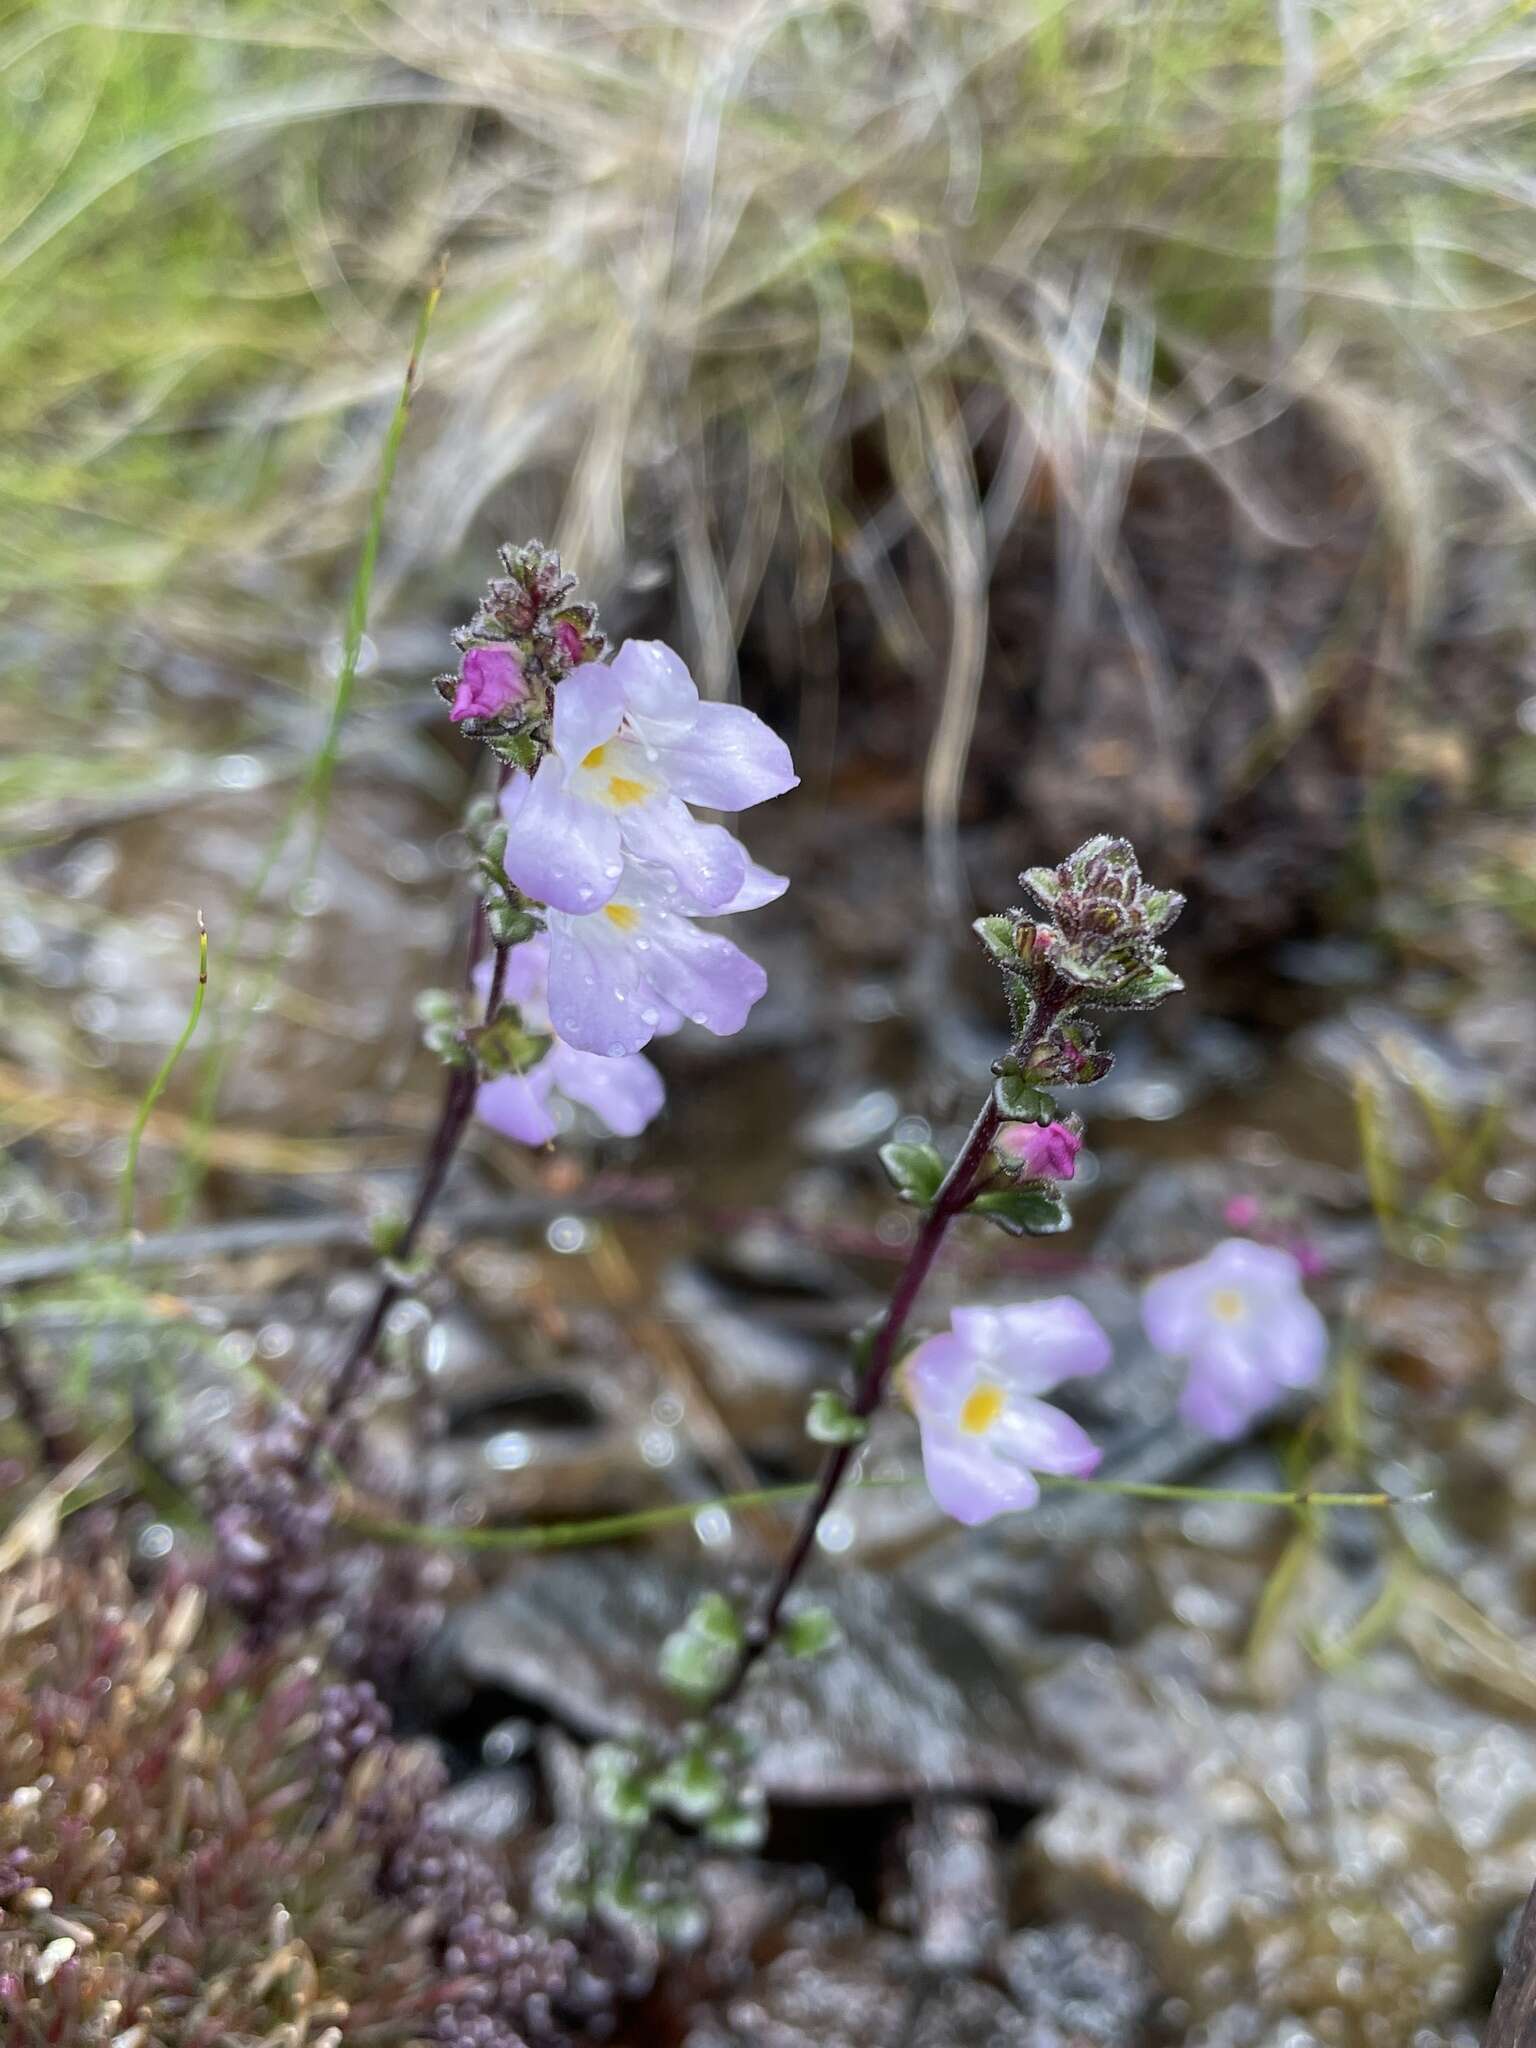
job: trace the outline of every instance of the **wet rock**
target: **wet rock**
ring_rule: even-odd
[[[770,1798],[791,1803],[836,1804],[904,1800],[925,1791],[961,1792],[1031,1804],[1044,1790],[1026,1715],[1004,1668],[996,1664],[965,1619],[938,1609],[884,1576],[847,1570],[822,1588],[846,1639],[837,1653],[807,1664],[778,1659],[763,1670],[744,1698],[740,1718],[760,1745],[757,1773]],[[681,1710],[656,1673],[658,1649],[701,1593],[719,1583],[707,1570],[616,1551],[544,1558],[451,1617],[433,1659],[435,1691],[447,1701],[488,1689],[537,1706],[586,1739],[673,1724]]]
[[[499,1769],[475,1772],[452,1787],[432,1803],[429,1815],[432,1822],[454,1836],[490,1844],[510,1842],[522,1833],[533,1816],[536,1798],[531,1774],[525,1770]]]
[[[969,1802],[924,1801],[914,1819],[904,1845],[912,1883],[915,1942],[919,1960],[925,1968],[947,1974],[978,1971],[984,1965],[1003,1925],[1002,1882],[994,1818],[989,1808]]]
[[[918,1972],[911,1949],[891,1937],[877,1936],[838,1946],[792,1945],[755,1977],[749,1989],[715,2015],[699,2019],[686,2037],[685,2048],[887,2048],[1034,2048],[1028,2025],[1004,1992],[965,1976],[936,1980]]]
[[[1028,2048],[1132,2048],[1144,2039],[1155,1988],[1144,1958],[1128,1939],[1078,1921],[1015,1932],[1004,1944],[999,1959],[1003,1977],[1028,2025]]]
[[[670,1268],[662,1281],[662,1311],[688,1336],[707,1367],[710,1391],[730,1418],[742,1431],[792,1423],[798,1436],[807,1396],[828,1370],[827,1352],[802,1334],[775,1321],[759,1302],[719,1283],[696,1264]]]
[[[1038,1880],[1055,1899],[1077,1897],[1096,1912],[1132,1910],[1166,1981],[1199,2021],[1221,2022],[1228,2041],[1306,2040],[1348,2048],[1398,2048],[1420,2026],[1454,2023],[1481,1986],[1492,1928],[1536,1870],[1536,1734],[1436,1691],[1401,1651],[1383,1651],[1349,1671],[1323,1676],[1285,1708],[1256,1705],[1225,1656],[1193,1630],[1157,1630],[1131,1654],[1087,1647],[1033,1687],[1031,1701],[1043,1745],[1070,1766],[1059,1798],[1030,1840]],[[1231,2007],[1250,2005],[1253,2027],[1235,2031]]]

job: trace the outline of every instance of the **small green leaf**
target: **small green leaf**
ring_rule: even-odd
[[[650,1817],[652,1807],[651,1784],[637,1752],[625,1743],[605,1742],[595,1745],[587,1757],[588,1783],[594,1807],[606,1819],[618,1826],[641,1827]]]
[[[696,1603],[683,1626],[666,1637],[660,1650],[659,1669],[663,1682],[684,1697],[707,1702],[721,1689],[733,1670],[744,1639],[742,1624],[732,1604],[721,1593],[708,1593]]]
[[[805,1420],[806,1433],[816,1442],[828,1445],[845,1445],[862,1441],[868,1433],[867,1421],[854,1413],[842,1396],[833,1389],[820,1389],[812,1397]]]
[[[375,1217],[370,1227],[369,1235],[372,1248],[379,1258],[388,1258],[393,1255],[404,1233],[406,1218],[400,1211],[392,1211]]]
[[[696,1823],[716,1815],[726,1803],[731,1789],[724,1773],[710,1756],[696,1747],[679,1754],[652,1782],[651,1792],[654,1805],[664,1809],[682,1821]]]
[[[760,1794],[752,1796],[753,1788],[749,1788],[738,1803],[722,1810],[706,1823],[704,1833],[709,1841],[719,1847],[742,1851],[754,1850],[762,1845],[767,1833],[766,1808]]]
[[[730,1652],[683,1628],[668,1636],[662,1644],[659,1661],[660,1676],[669,1688],[685,1698],[702,1702],[709,1700],[721,1689],[732,1667]]]
[[[1004,965],[1017,965],[1018,956],[1014,937],[1015,919],[1006,915],[987,915],[975,920],[972,927],[994,960]]]
[[[1070,1227],[1070,1217],[1060,1196],[1050,1189],[1036,1187],[1023,1187],[982,1194],[969,1206],[1012,1235],[1056,1235]]]
[[[821,1655],[837,1646],[842,1640],[841,1631],[830,1609],[824,1606],[814,1606],[803,1610],[787,1619],[781,1639],[788,1654],[796,1659],[810,1659]]]
[[[997,1081],[995,1098],[1001,1114],[1012,1121],[1026,1121],[1044,1125],[1053,1121],[1057,1113],[1056,1103],[1047,1092],[1015,1075],[1006,1074]]]
[[[1180,992],[1184,986],[1182,979],[1165,965],[1157,964],[1129,976],[1105,990],[1095,992],[1095,1000],[1117,1008],[1145,1009],[1155,1006],[1168,996]]]
[[[932,1145],[891,1142],[880,1148],[879,1157],[882,1165],[901,1198],[920,1207],[925,1207],[932,1201],[944,1179],[946,1168],[937,1150]]]
[[[744,1639],[743,1625],[736,1610],[728,1598],[719,1592],[710,1592],[701,1596],[692,1609],[685,1625],[690,1631],[711,1642],[720,1644],[734,1652],[740,1648]]]

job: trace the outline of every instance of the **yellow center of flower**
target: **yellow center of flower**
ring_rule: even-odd
[[[959,1419],[960,1428],[969,1435],[978,1436],[985,1434],[999,1418],[1005,1406],[1005,1396],[1003,1388],[995,1383],[983,1381],[977,1384],[967,1396],[960,1410]]]
[[[1216,1291],[1210,1298],[1209,1307],[1213,1316],[1222,1321],[1232,1323],[1242,1320],[1246,1312],[1246,1303],[1241,1293],[1231,1288]]]
[[[611,903],[604,908],[603,913],[610,923],[622,932],[630,932],[640,923],[640,913],[632,907],[621,903]]]
[[[652,794],[652,783],[621,773],[609,773],[599,799],[612,809],[627,808],[643,801]],[[589,750],[581,759],[580,766],[582,771],[598,774],[610,768],[612,743],[602,743]]]

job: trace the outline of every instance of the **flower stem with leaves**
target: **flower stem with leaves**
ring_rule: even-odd
[[[816,1490],[788,1552],[740,1639],[713,1699],[716,1708],[728,1705],[784,1629],[787,1606],[813,1552],[817,1530],[849,1472],[870,1423],[888,1391],[917,1300],[952,1224],[966,1212],[980,1213],[1014,1234],[1052,1234],[1070,1224],[1058,1192],[1049,1182],[1010,1182],[998,1137],[1009,1124],[1056,1125],[1056,1108],[1047,1085],[1092,1082],[1108,1072],[1111,1060],[1082,1015],[1093,1009],[1146,1009],[1182,985],[1164,963],[1160,939],[1183,906],[1179,894],[1147,888],[1128,841],[1102,836],[1089,841],[1057,869],[1032,869],[1020,880],[1055,922],[1038,922],[1022,910],[979,919],[975,930],[1004,975],[1014,1034],[1008,1053],[995,1064],[995,1080],[964,1144],[947,1168],[931,1146],[887,1146],[881,1159],[904,1198],[923,1209],[923,1221],[867,1347],[861,1376],[851,1405],[825,1394],[813,1405],[812,1432],[831,1442]]]

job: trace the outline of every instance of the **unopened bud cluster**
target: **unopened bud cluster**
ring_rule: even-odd
[[[975,929],[1006,976],[1016,1032],[1016,1052],[998,1070],[1043,1085],[1086,1085],[1108,1073],[1112,1058],[1078,1014],[1085,1009],[1149,1009],[1183,986],[1165,963],[1161,938],[1183,909],[1184,899],[1177,891],[1153,888],[1144,883],[1132,844],[1122,838],[1097,834],[1057,867],[1031,868],[1019,881],[1052,921],[1038,921],[1022,908],[978,920]],[[1028,1038],[1028,1052],[1017,1049]]]
[[[528,767],[539,757],[535,735],[550,713],[552,688],[578,666],[601,659],[607,647],[593,606],[575,599],[576,578],[563,572],[558,553],[535,540],[518,548],[502,547],[497,554],[506,575],[491,581],[471,620],[451,636],[462,655],[459,673],[436,678],[437,691],[452,707],[451,716],[469,735],[486,741],[500,758]]]

